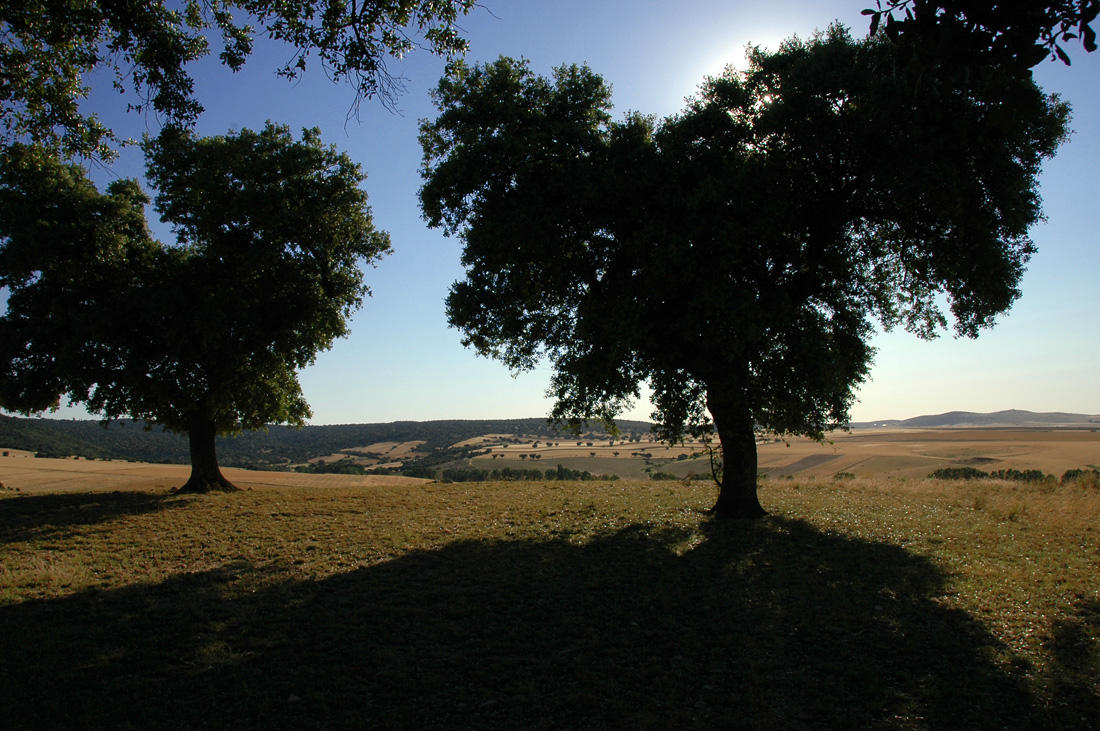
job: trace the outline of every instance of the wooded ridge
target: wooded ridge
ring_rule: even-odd
[[[227,466],[273,468],[302,462],[339,451],[380,442],[424,441],[415,451],[427,454],[485,434],[508,434],[538,436],[555,436],[563,433],[544,418],[527,419],[408,421],[384,423],[311,426],[300,428],[274,425],[262,430],[217,439],[217,451],[221,462]],[[143,423],[130,420],[102,421],[11,417],[0,415],[0,447],[27,450],[51,457],[75,456],[93,459],[122,459],[156,463],[189,463],[188,436],[166,431],[159,427],[147,429]],[[623,433],[646,434],[651,430],[649,422],[621,421],[617,424]],[[603,428],[593,425],[585,434],[603,435]]]

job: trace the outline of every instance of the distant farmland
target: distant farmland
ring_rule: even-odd
[[[861,477],[895,476],[917,479],[941,468],[972,467],[987,472],[1006,469],[1037,470],[1058,477],[1067,470],[1100,466],[1100,432],[1090,428],[1000,428],[947,428],[933,429],[875,428],[831,433],[823,443],[803,438],[761,440],[758,444],[758,469],[762,477],[774,479],[797,478],[827,479],[839,474]],[[671,446],[656,442],[651,434],[635,434],[632,439],[521,434],[488,433],[426,449],[422,440],[391,440],[367,443],[323,453],[299,464],[348,461],[369,469],[398,471],[408,465],[429,464],[425,471],[470,468],[490,471],[495,469],[552,470],[559,464],[568,469],[617,476],[624,479],[648,479],[655,475],[681,478],[709,475],[711,468],[705,445],[695,442]],[[121,485],[153,474],[147,465],[82,461],[80,470],[116,469]],[[187,476],[187,465],[164,466],[165,474]],[[254,471],[234,470],[246,482],[256,478]],[[77,469],[74,460],[60,460],[69,469]],[[6,450],[12,454],[31,455],[28,451]],[[110,464],[125,465],[113,468],[92,466]],[[272,478],[280,485],[288,478]]]
[[[868,429],[831,433],[822,444],[806,438],[769,439],[758,442],[759,473],[767,477],[829,478],[841,472],[862,477],[882,476],[921,477],[944,467],[974,466],[985,471],[1008,469],[1036,469],[1057,476],[1070,469],[1100,465],[1100,432],[1090,429],[1026,428],[955,428],[951,429]],[[587,470],[595,474],[615,474],[626,479],[643,479],[657,471],[682,477],[710,473],[710,461],[701,443],[670,446],[648,440],[637,442],[593,442],[562,439],[515,444],[483,443],[486,453],[471,459],[470,464],[478,469],[511,468],[552,468],[559,463],[570,469]]]

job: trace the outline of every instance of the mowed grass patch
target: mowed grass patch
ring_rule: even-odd
[[[766,480],[760,496],[773,515],[754,523],[714,522],[705,512],[714,499],[714,486],[643,482],[436,484],[329,488],[261,487],[228,495],[178,497],[159,492],[41,494],[0,498],[0,697],[9,727],[106,726],[173,727],[604,727],[669,726],[905,728],[988,727],[1092,728],[1100,718],[1100,596],[1098,590],[1100,492],[1075,487],[1039,488],[1009,484],[855,479],[841,482]]]

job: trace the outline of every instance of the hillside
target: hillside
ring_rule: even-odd
[[[357,475],[374,474],[453,480],[524,479],[548,473],[610,475],[631,479],[710,477],[710,463],[702,444],[663,445],[655,443],[648,422],[620,422],[621,435],[614,440],[597,428],[578,435],[564,435],[543,418],[502,420],[456,420],[313,426],[297,429],[279,426],[217,441],[220,463],[225,467]],[[872,475],[883,473],[923,476],[940,467],[980,465],[985,469],[1038,469],[1054,474],[1094,464],[1100,417],[1078,414],[1032,412],[1015,410],[984,414],[953,412],[894,421],[852,424],[852,433],[835,432],[824,444],[805,439],[764,440],[758,445],[759,471],[765,475],[829,476],[839,472]],[[100,422],[0,417],[0,449],[28,451],[44,457],[71,456],[166,464],[189,464],[187,437],[130,421]]]
[[[953,411],[935,415],[924,415],[902,420],[886,420],[866,422],[854,422],[849,426],[862,429],[879,427],[900,428],[986,427],[1094,427],[1100,423],[1100,415],[1057,412],[1034,412],[1023,410],[1004,410],[990,413],[980,413],[961,411]]]
[[[499,420],[475,420],[405,421],[388,423],[312,426],[299,429],[283,426],[271,426],[265,431],[247,432],[235,437],[218,438],[217,449],[221,463],[226,466],[255,466],[269,468],[301,463],[342,451],[385,442],[422,442],[413,450],[426,456],[447,449],[460,442],[488,434],[542,437],[558,436],[562,432],[542,418]],[[27,450],[47,456],[76,456],[94,459],[117,459],[169,464],[190,462],[187,435],[169,433],[158,427],[147,429],[142,423],[126,420],[107,422],[0,416],[0,447]],[[651,426],[645,422],[621,421],[618,428],[625,434],[647,434]],[[591,435],[603,436],[603,428],[593,427]]]

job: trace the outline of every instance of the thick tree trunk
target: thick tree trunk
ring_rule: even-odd
[[[715,393],[708,388],[707,406],[715,423],[721,445],[722,467],[722,477],[718,499],[711,511],[717,516],[724,518],[757,518],[766,514],[757,497],[757,457],[754,424],[749,410],[741,405],[740,401],[727,393]]]
[[[190,420],[189,436],[192,470],[189,480],[176,491],[182,493],[208,493],[214,491],[230,492],[239,489],[222,475],[218,464],[215,447],[216,428],[212,420],[201,417],[195,417]]]

